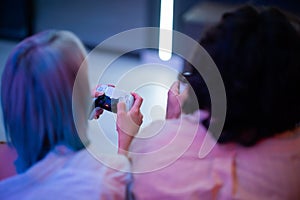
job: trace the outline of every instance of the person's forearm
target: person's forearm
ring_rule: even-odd
[[[129,150],[129,148],[133,138],[133,136],[131,136],[125,133],[121,133],[123,134],[119,134],[118,149],[118,153],[120,154],[127,155]]]

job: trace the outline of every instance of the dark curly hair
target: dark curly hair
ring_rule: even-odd
[[[224,14],[219,24],[209,29],[199,43],[210,55],[216,64],[220,72],[224,82],[227,99],[227,111],[225,123],[223,131],[218,139],[219,143],[235,142],[247,146],[253,145],[261,139],[270,137],[295,128],[299,126],[300,116],[300,47],[299,22],[296,17],[293,18],[276,8],[265,8],[260,11],[249,5],[240,8],[233,12]],[[195,70],[186,78],[196,92],[200,108],[210,110],[210,103],[208,91],[202,78]]]

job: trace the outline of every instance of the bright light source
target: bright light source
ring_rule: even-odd
[[[172,44],[173,36],[172,32],[173,28],[173,10],[174,0],[161,0],[160,22],[159,42],[159,55],[160,59],[165,61],[169,60],[172,56]]]

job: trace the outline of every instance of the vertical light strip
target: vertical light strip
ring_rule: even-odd
[[[172,46],[173,36],[172,32],[173,28],[173,16],[174,0],[161,0],[160,20],[159,42],[159,55],[160,59],[165,61],[169,60],[172,56]]]

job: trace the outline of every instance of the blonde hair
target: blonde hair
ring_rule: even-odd
[[[13,51],[9,57],[2,75],[1,98],[2,102],[4,123],[7,139],[18,152],[18,158],[16,162],[17,171],[21,173],[40,160],[51,150],[57,145],[62,144],[76,151],[82,149],[87,141],[86,135],[79,136],[75,126],[72,108],[72,97],[73,87],[78,71],[86,56],[86,52],[82,43],[74,34],[66,31],[54,31],[52,30],[39,33],[22,41]],[[81,113],[86,120],[86,101],[89,96],[89,89],[87,76],[80,81],[81,87],[80,95],[82,99],[78,102],[82,104],[82,109]],[[81,119],[81,127],[86,128],[86,121]]]

